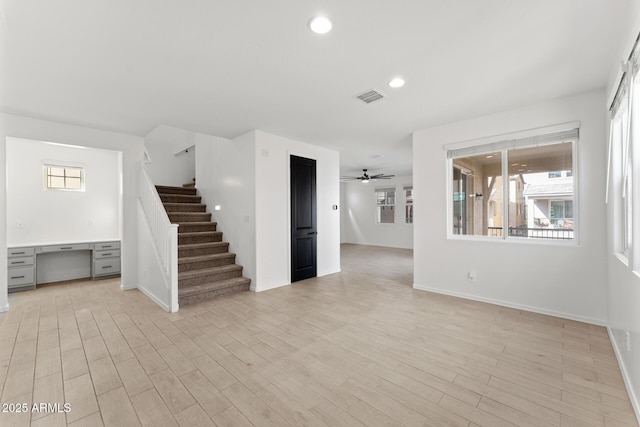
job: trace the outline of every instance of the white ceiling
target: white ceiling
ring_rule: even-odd
[[[0,0],[7,26],[0,30],[1,111],[144,136],[160,124],[231,138],[256,129],[341,151],[341,174],[355,174],[367,167],[371,173],[411,174],[411,133],[415,130],[605,86],[620,42],[620,22],[628,9],[629,0],[316,0],[55,0]],[[322,12],[331,18],[335,29],[325,36],[314,35],[306,28],[310,17]],[[353,97],[372,87],[388,97],[368,106]],[[387,82],[398,74],[408,81],[402,89],[389,89]]]

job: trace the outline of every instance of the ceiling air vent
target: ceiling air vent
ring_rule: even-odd
[[[362,101],[367,104],[369,104],[384,98],[383,94],[373,89],[370,89],[361,94],[355,96],[355,99],[356,98]]]

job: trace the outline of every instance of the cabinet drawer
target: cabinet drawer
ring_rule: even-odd
[[[35,253],[35,248],[10,248],[7,250],[8,256],[9,257],[14,257],[33,256]]]
[[[89,250],[89,244],[69,244],[67,245],[42,246],[41,251],[44,252],[57,252],[64,251],[85,250]]]
[[[17,286],[33,284],[35,276],[35,271],[33,267],[29,267],[25,268],[13,268],[8,270],[8,286],[9,288]]]
[[[94,276],[108,275],[115,274],[120,274],[120,258],[108,258],[106,259],[96,260],[94,263]]]
[[[35,258],[34,256],[25,256],[27,257],[22,257],[8,258],[8,267],[12,267],[29,266],[34,264]]]
[[[94,246],[94,250],[96,251],[103,250],[118,249],[120,248],[120,244],[119,240],[114,242],[105,242],[95,243]]]
[[[94,251],[94,255],[96,259],[109,258],[116,257],[120,257],[120,251],[121,250],[118,249],[114,250],[110,250]]]

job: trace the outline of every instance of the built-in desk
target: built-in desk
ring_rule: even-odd
[[[83,259],[81,254],[85,252],[91,279],[95,279],[112,276],[119,275],[121,270],[120,247],[120,241],[102,241],[98,242],[83,242],[55,245],[48,245],[17,247],[8,248],[8,292],[35,289],[38,279],[38,269],[47,268],[66,257],[65,252],[69,252],[75,256],[81,255],[79,259]],[[79,278],[73,275],[66,278],[61,276],[59,280]],[[47,261],[53,260],[53,262],[46,262],[42,258],[39,267],[38,258],[45,257]]]

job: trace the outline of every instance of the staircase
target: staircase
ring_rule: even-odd
[[[171,222],[179,224],[178,231],[178,301],[180,305],[190,304],[210,299],[221,295],[248,290],[251,280],[242,276],[243,267],[235,264],[235,254],[228,252],[228,243],[222,241],[222,232],[216,231],[216,223],[211,221],[211,213],[206,213],[206,205],[201,203],[201,197],[197,195],[195,186],[188,185],[183,187],[155,186]]]

